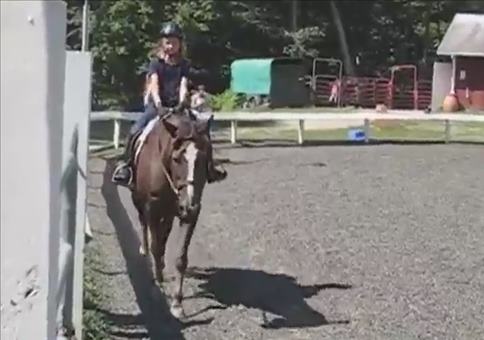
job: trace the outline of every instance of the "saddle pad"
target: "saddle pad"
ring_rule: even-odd
[[[154,118],[150,121],[148,123],[139,136],[136,141],[134,146],[135,150],[134,164],[137,164],[138,158],[141,151],[145,143],[147,138],[155,125],[158,121],[160,116],[156,116],[158,117]]]
[[[207,110],[203,110],[191,109],[191,113],[198,119],[203,121],[207,121],[211,119],[213,115],[213,113]]]

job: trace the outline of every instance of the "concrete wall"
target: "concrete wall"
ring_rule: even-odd
[[[452,63],[440,63],[436,62],[433,69],[432,92],[432,96],[431,107],[432,111],[436,111],[441,109],[444,100],[446,96],[450,93],[451,89],[452,67]]]
[[[66,8],[63,1],[1,1],[1,216],[1,339],[51,339],[55,338],[58,270],[60,190],[62,142],[65,63]]]

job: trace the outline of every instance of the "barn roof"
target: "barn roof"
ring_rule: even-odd
[[[471,14],[458,13],[454,17],[442,41],[437,50],[437,54],[442,55],[471,56],[484,57],[484,15],[480,14]]]

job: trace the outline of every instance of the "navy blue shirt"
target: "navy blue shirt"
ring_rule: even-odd
[[[148,76],[154,74],[158,74],[159,84],[159,94],[162,101],[162,105],[166,107],[173,107],[179,104],[179,92],[181,80],[184,77],[188,78],[189,74],[189,63],[186,59],[182,59],[177,65],[173,65],[166,63],[163,59],[155,58],[150,62],[148,70]]]

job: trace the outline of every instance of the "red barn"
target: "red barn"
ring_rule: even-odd
[[[450,92],[456,95],[460,103],[464,108],[474,110],[484,110],[484,15],[480,14],[456,14],[453,19],[440,45],[437,50],[438,55],[451,57],[452,62],[447,75],[451,79],[440,79],[441,82],[447,81],[450,86]]]

